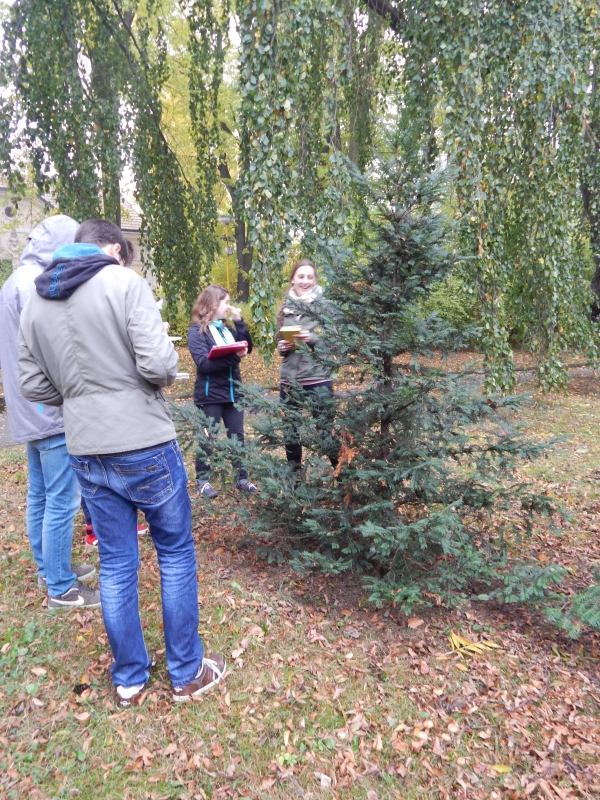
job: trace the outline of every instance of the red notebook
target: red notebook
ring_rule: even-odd
[[[209,359],[215,359],[245,350],[248,346],[247,341],[242,341],[232,344],[212,347],[207,357]]]

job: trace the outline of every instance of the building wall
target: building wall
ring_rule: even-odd
[[[14,270],[18,265],[20,256],[26,245],[29,234],[44,218],[52,214],[55,210],[52,204],[41,197],[34,195],[20,200],[17,207],[11,199],[7,187],[0,185],[0,262],[11,262]],[[132,242],[135,252],[135,257],[131,267],[143,276],[143,265],[141,259],[139,229],[134,229],[132,223],[138,220],[124,221],[123,232],[126,238]],[[155,289],[155,280],[150,272],[146,277],[151,287]],[[0,277],[7,278],[2,269]]]

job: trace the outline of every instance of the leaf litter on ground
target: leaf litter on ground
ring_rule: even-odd
[[[241,544],[245,533],[231,508],[195,504],[195,535],[198,549],[201,632],[209,647],[227,653],[230,674],[217,691],[183,707],[172,707],[164,655],[158,568],[151,541],[141,542],[140,601],[148,647],[159,656],[156,673],[140,707],[121,711],[115,705],[110,683],[110,653],[100,613],[92,611],[53,616],[42,607],[25,533],[26,466],[23,449],[13,448],[0,452],[0,550],[2,561],[0,677],[0,796],[66,799],[75,786],[84,797],[97,794],[134,799],[267,797],[412,798],[426,794],[443,798],[592,797],[600,792],[599,638],[588,631],[577,643],[566,639],[534,610],[472,602],[455,611],[434,607],[408,619],[393,608],[378,611],[363,606],[361,588],[326,576],[300,577],[283,565],[270,566]],[[569,566],[573,592],[592,577],[595,559],[600,560],[597,515],[600,499],[595,483],[600,462],[594,424],[600,405],[597,394],[537,399],[527,413],[532,424],[553,435],[580,418],[573,445],[554,452],[544,463],[526,468],[536,482],[572,505],[574,519],[560,524],[561,537],[540,525],[527,545],[535,553]],[[75,531],[75,557],[84,560],[82,520]]]

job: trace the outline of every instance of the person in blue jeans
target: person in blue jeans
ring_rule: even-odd
[[[98,538],[102,611],[114,661],[111,670],[118,703],[125,706],[142,702],[152,663],[143,638],[138,599],[138,554],[137,509],[144,511],[158,556],[167,665],[176,701],[187,700],[218,685],[226,670],[223,654],[206,655],[198,631],[197,563],[191,528],[191,506],[187,488],[187,476],[162,388],[176,380],[178,356],[166,333],[150,288],[142,277],[127,268],[129,249],[120,228],[105,220],[87,220],[78,228],[74,244],[58,249],[51,264],[36,281],[36,289],[22,315],[19,345],[19,378],[22,393],[31,401],[63,406],[67,447]]]
[[[97,570],[91,565],[71,565],[71,554],[74,517],[79,507],[80,489],[71,467],[65,441],[62,410],[27,401],[20,392],[18,378],[18,335],[21,312],[35,287],[34,280],[50,262],[55,249],[72,241],[78,226],[74,220],[64,215],[55,215],[43,221],[30,232],[28,243],[21,256],[19,266],[5,282],[0,292],[0,361],[8,421],[13,442],[27,444],[28,486],[26,520],[28,537],[37,567],[39,587],[48,593],[48,607],[54,609],[100,605],[99,592],[84,585],[82,581],[92,578]]]

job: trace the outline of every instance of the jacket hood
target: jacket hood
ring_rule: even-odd
[[[119,261],[108,255],[100,248],[95,245],[80,243],[72,243],[64,246],[57,250],[51,263],[35,280],[37,294],[46,299],[55,300],[61,300],[70,297],[78,287],[89,280],[106,266],[112,264],[119,265]]]
[[[20,257],[19,266],[37,266],[43,269],[47,267],[52,260],[54,252],[66,244],[73,242],[78,223],[67,215],[56,215],[46,219],[34,228],[28,236],[28,242]]]

